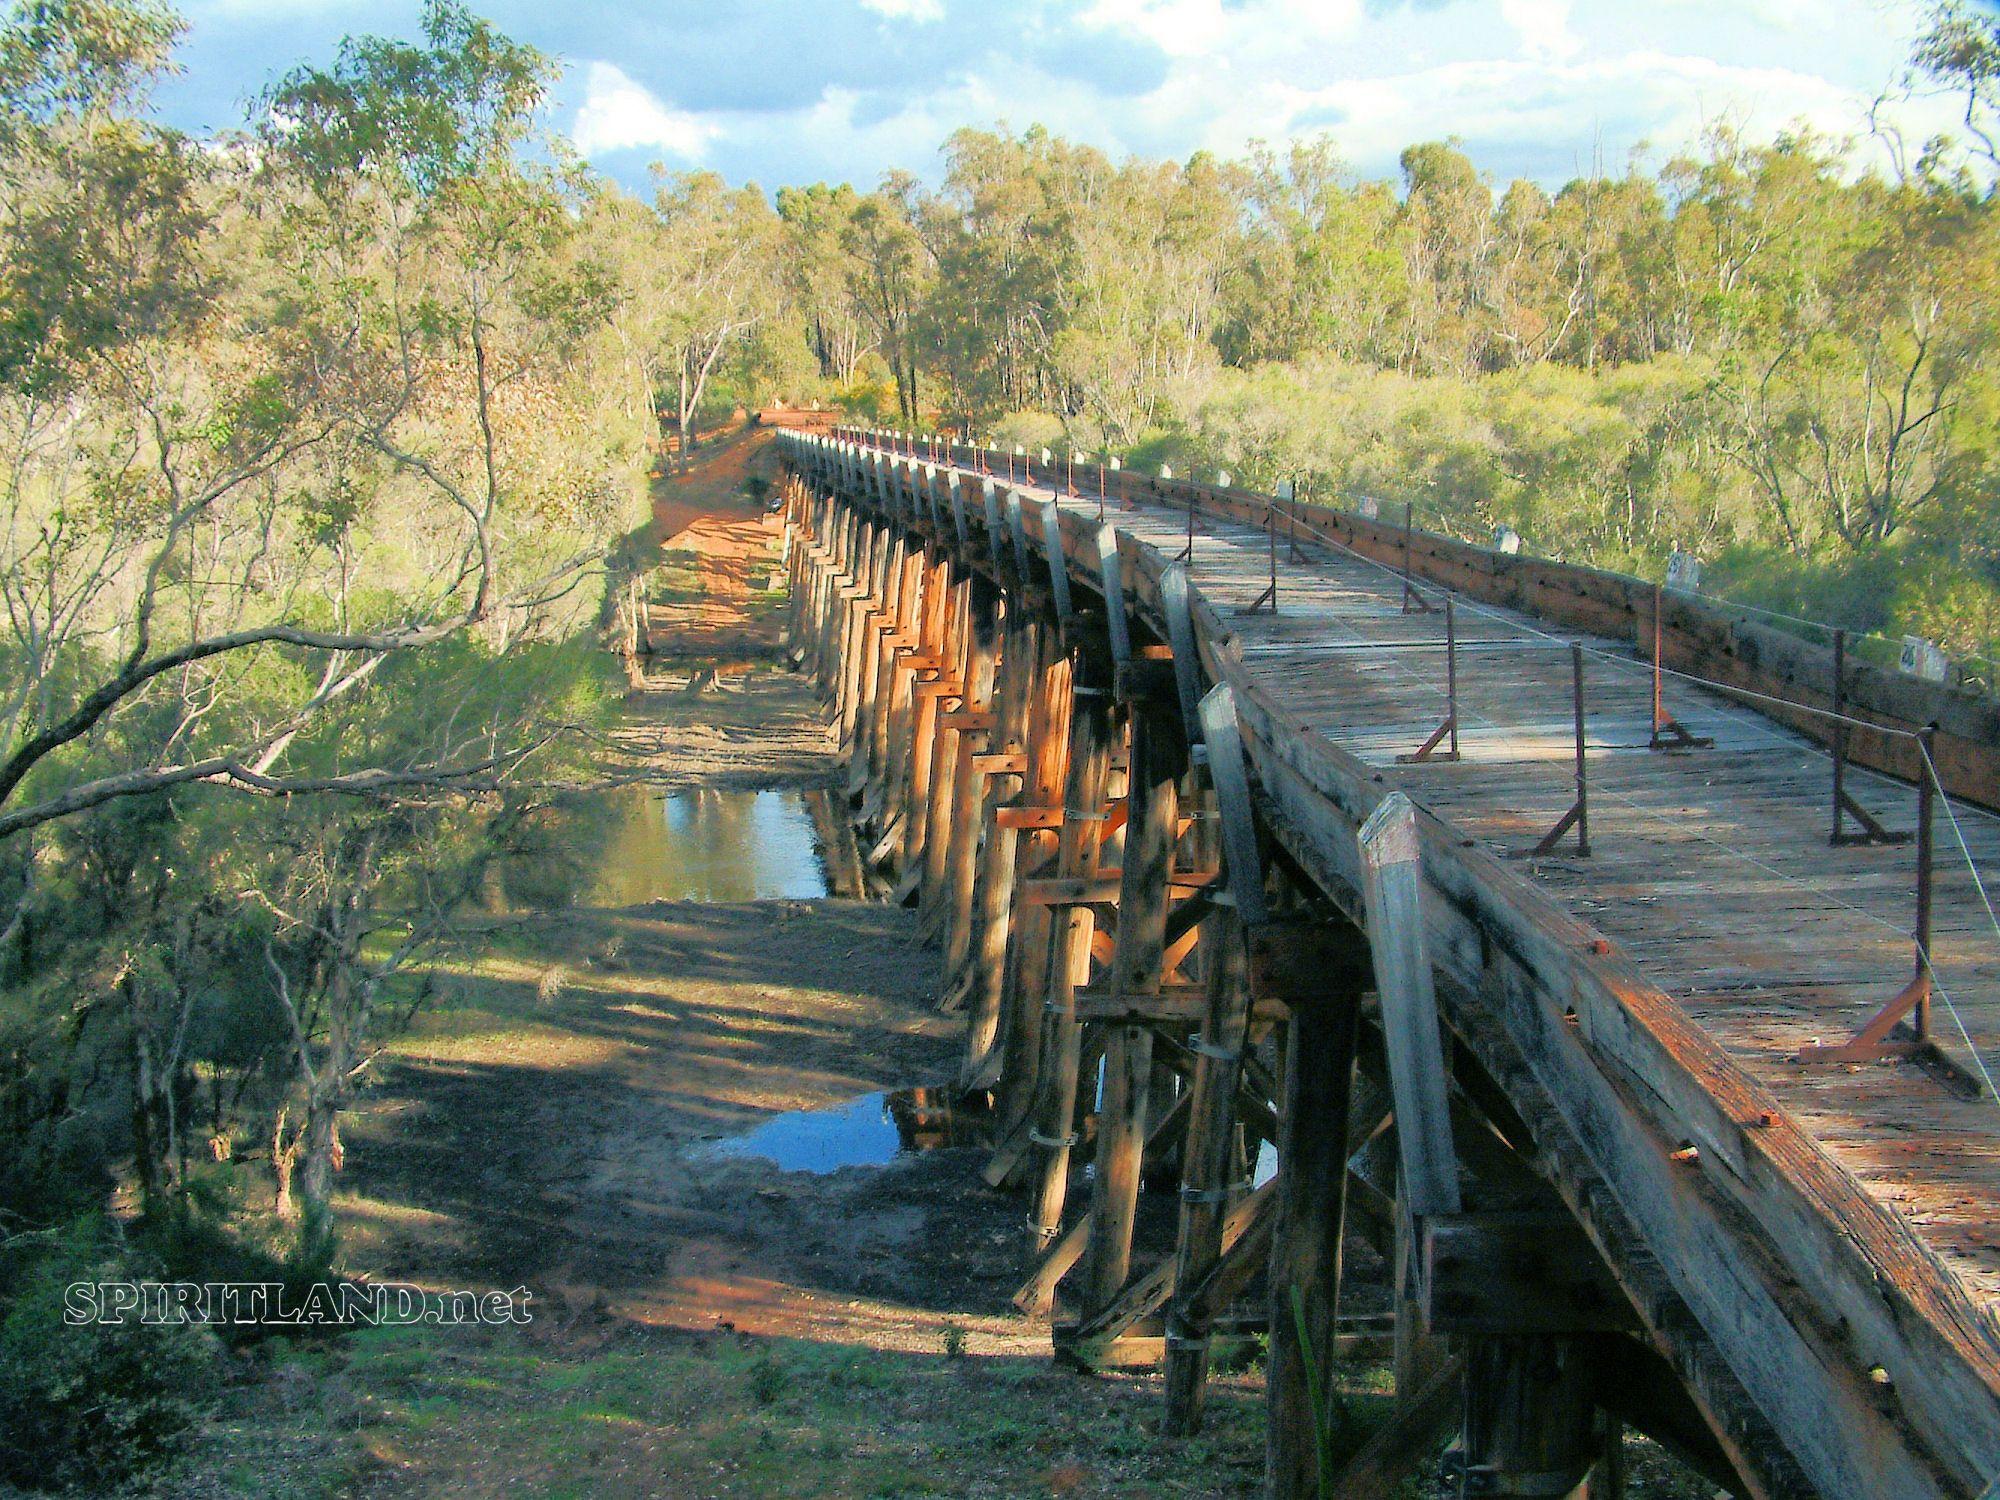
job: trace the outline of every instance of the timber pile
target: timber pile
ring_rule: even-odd
[[[1394,592],[1323,555],[1280,585],[1278,514],[1219,491],[1181,527],[1170,495],[1077,496],[1031,465],[996,481],[1001,455],[909,452],[848,434],[783,437],[793,657],[824,686],[848,758],[865,862],[898,897],[915,902],[942,958],[940,1004],[967,1018],[959,1088],[992,1092],[998,1131],[986,1178],[1028,1204],[1021,1307],[1053,1318],[1056,1354],[1083,1367],[1163,1366],[1168,1434],[1197,1431],[1213,1351],[1250,1325],[1268,1331],[1271,1493],[1316,1494],[1329,1373],[1340,1350],[1380,1331],[1342,1314],[1343,1235],[1368,1237],[1395,1271],[1396,1417],[1348,1462],[1338,1494],[1389,1495],[1451,1430],[1464,1494],[1617,1494],[1621,1428],[1645,1430],[1739,1495],[1979,1496],[2000,1468],[2000,1337],[1957,1273],[1606,937],[1466,834],[1484,802],[1451,798],[1452,777],[1513,775],[1469,732],[1390,783],[1395,748],[1420,743],[1428,701],[1369,718],[1369,678],[1296,673],[1331,641],[1371,662],[1395,645],[1354,626],[1399,617]],[[1135,1232],[1149,1183],[1178,1190],[1173,1253],[1148,1259]],[[1249,1169],[1263,1141],[1276,1146],[1276,1177],[1258,1184]],[[1960,766],[1995,752],[1969,731]]]

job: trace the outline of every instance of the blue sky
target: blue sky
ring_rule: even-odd
[[[1923,8],[1906,0],[1224,0],[636,0],[475,1],[472,8],[566,64],[553,121],[598,168],[638,188],[650,162],[707,167],[770,187],[825,178],[871,185],[891,166],[935,177],[938,145],[956,127],[1041,124],[1113,152],[1182,157],[1200,148],[1235,154],[1251,141],[1325,132],[1360,171],[1389,175],[1404,144],[1456,134],[1497,182],[1524,175],[1554,186],[1597,159],[1616,170],[1641,142],[1658,158],[1723,118],[1765,137],[1801,119],[1837,136],[1862,133],[1868,104],[1902,67]],[[182,0],[190,25],[181,75],[160,92],[161,112],[180,126],[206,130],[239,122],[247,99],[293,62],[326,58],[347,32],[414,35],[421,7],[415,0]],[[1951,123],[1943,100],[1904,106],[1899,120],[1912,140]]]

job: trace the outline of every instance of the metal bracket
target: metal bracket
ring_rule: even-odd
[[[1234,1195],[1249,1191],[1255,1186],[1251,1180],[1247,1179],[1214,1188],[1198,1188],[1184,1184],[1179,1191],[1180,1200],[1185,1203],[1206,1204],[1218,1204],[1227,1202]]]

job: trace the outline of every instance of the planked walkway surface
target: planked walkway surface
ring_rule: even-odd
[[[2000,1304],[2000,1098],[1960,1098],[1912,1064],[1808,1065],[1794,1060],[1801,1045],[1844,1040],[1911,978],[1915,846],[1829,846],[1830,761],[1824,749],[1727,696],[1668,678],[1666,710],[1714,747],[1662,753],[1649,748],[1651,672],[1625,641],[1546,632],[1532,617],[1474,600],[1456,604],[1461,761],[1398,764],[1439,726],[1446,706],[1443,612],[1404,613],[1400,580],[1379,565],[1307,540],[1297,562],[1279,544],[1279,611],[1234,616],[1246,668],[1299,718],[1497,855],[1529,850],[1573,800],[1572,639],[1592,649],[1585,663],[1591,857],[1576,857],[1573,835],[1559,853],[1519,861],[1523,874],[1605,935],[1694,1018],[1876,1197],[1903,1215],[1986,1308]],[[1932,1022],[1941,1047],[1968,1073],[2000,1068],[2000,944],[1943,801],[1937,810],[1932,959],[1939,989]],[[1270,579],[1263,531],[1205,518],[1195,540],[1190,581],[1225,613],[1251,605]],[[1891,829],[1915,825],[1915,788],[1849,766],[1849,792]],[[2000,898],[2000,817],[1953,802],[1959,831],[1991,894]],[[1185,541],[1185,513],[1113,503],[1105,518],[1170,557]],[[1022,496],[1096,514],[1099,502],[1021,486]]]

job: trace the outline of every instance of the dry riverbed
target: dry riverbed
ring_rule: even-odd
[[[437,998],[378,1066],[348,1125],[340,1205],[346,1269],[437,1288],[528,1288],[533,1321],[523,1328],[383,1328],[314,1341],[271,1340],[244,1355],[206,1448],[162,1488],[171,1493],[372,1496],[1243,1495],[1261,1488],[1261,1421],[1249,1376],[1221,1380],[1208,1435],[1183,1443],[1157,1441],[1158,1386],[1148,1378],[1087,1379],[1051,1366],[1045,1329],[1018,1317],[1007,1301],[1022,1272],[1021,1206],[979,1184],[980,1151],[949,1147],[826,1172],[791,1170],[728,1143],[769,1122],[816,1110],[879,1111],[872,1097],[949,1076],[960,1023],[934,1011],[935,955],[915,947],[912,913],[848,900],[564,906],[480,917],[479,942],[441,975]],[[832,749],[808,686],[773,662],[776,599],[740,583],[768,573],[744,538],[777,539],[754,500],[733,493],[759,457],[738,450],[705,491],[703,474],[661,489],[666,553],[696,557],[693,573],[656,586],[655,639],[677,618],[688,640],[725,644],[723,658],[661,652],[620,737],[629,758],[679,788],[810,787],[833,776]]]

